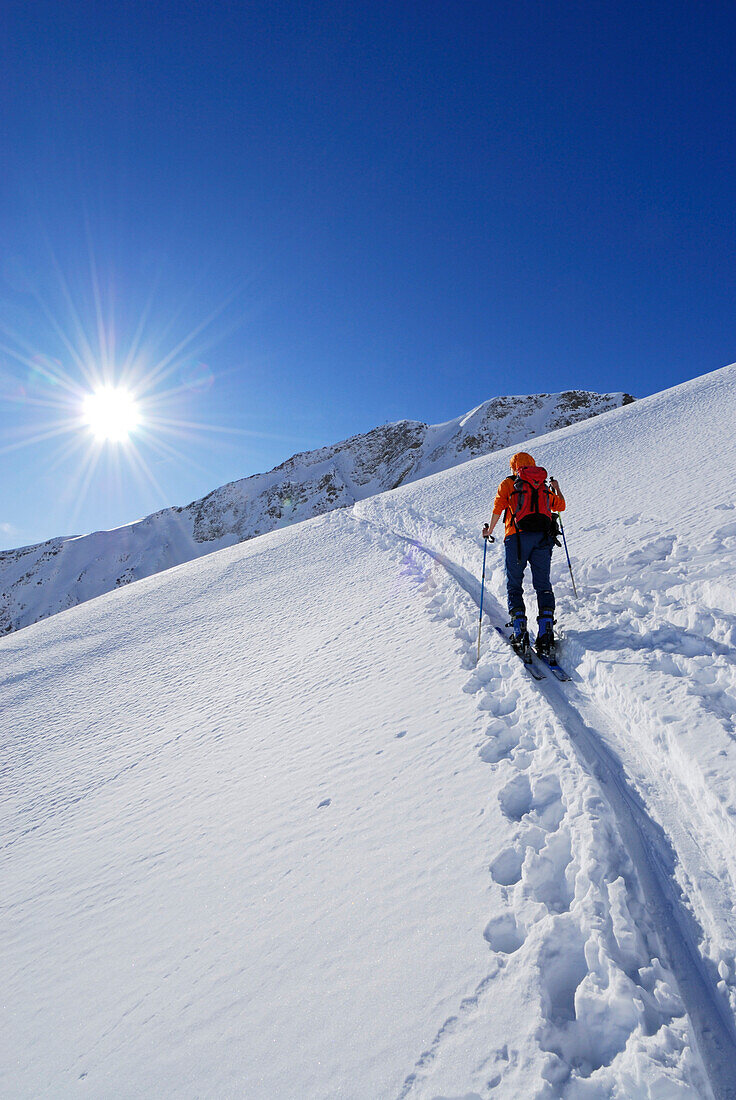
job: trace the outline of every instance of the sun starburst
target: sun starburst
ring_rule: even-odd
[[[122,332],[115,322],[112,294],[108,303],[101,291],[99,272],[90,247],[90,268],[80,293],[74,294],[60,265],[51,257],[60,288],[51,305],[35,286],[30,290],[58,357],[47,355],[0,315],[0,400],[10,411],[0,455],[57,441],[46,468],[52,475],[64,468],[62,495],[71,526],[93,486],[106,477],[111,494],[119,491],[120,480],[130,473],[152,508],[170,504],[169,495],[157,481],[155,471],[173,464],[206,473],[208,469],[196,460],[228,438],[287,438],[237,427],[207,423],[201,415],[218,380],[206,360],[209,351],[225,338],[221,317],[238,295],[232,295],[183,333],[179,330],[181,311],[167,319],[155,310],[152,290],[137,320],[131,315]],[[241,327],[232,317],[227,333]],[[133,297],[126,307],[132,315]]]
[[[130,435],[141,423],[141,417],[139,405],[133,393],[122,387],[104,386],[84,397],[82,416],[96,438],[103,441],[118,443],[126,442]]]

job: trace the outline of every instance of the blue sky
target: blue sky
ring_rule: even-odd
[[[405,416],[437,423],[495,395],[583,388],[645,395],[735,360],[736,8],[730,3],[471,2],[227,3],[5,1],[1,59],[2,172],[0,176],[0,467],[3,483],[0,546],[123,524],[167,504],[184,504],[222,483],[269,467],[293,454]],[[89,438],[72,417],[93,376],[136,381],[152,415],[133,448],[109,445],[89,454]]]

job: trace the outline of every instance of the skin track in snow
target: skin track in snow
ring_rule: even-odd
[[[618,995],[603,1009],[581,992],[593,975],[592,987],[609,984],[611,958],[591,965],[584,959],[591,947],[582,951],[576,924],[565,919],[575,908],[569,877],[559,873],[572,864],[572,850],[561,788],[553,773],[537,768],[538,779],[529,776],[529,748],[512,739],[497,747],[497,735],[481,757],[494,765],[506,759],[518,759],[519,769],[498,794],[502,812],[511,822],[530,822],[533,857],[523,857],[517,846],[500,853],[491,866],[492,879],[504,888],[522,886],[555,915],[557,927],[537,948],[541,976],[548,992],[542,1013],[548,1018],[542,1029],[542,1042],[556,1059],[544,1072],[556,1095],[564,1095],[575,1080],[597,1080],[638,1016],[633,1004],[647,1000],[647,977],[632,996],[632,1008],[625,1008]],[[470,599],[477,606],[480,585],[461,567],[411,538],[377,527],[372,532],[379,545],[411,564],[435,606],[441,593],[455,587],[471,618]],[[445,1024],[406,1081],[400,1096],[435,1095],[425,1091],[447,1044],[456,1043],[467,1017],[482,1017],[489,982],[482,985]],[[520,923],[517,910],[493,919],[484,930],[487,941],[500,956],[516,955],[530,943],[539,912],[535,913],[531,925]],[[518,660],[511,660],[506,678],[500,680],[482,667],[473,674],[477,684],[493,692],[488,705],[503,717],[518,711],[520,700],[510,712],[502,688],[519,667]],[[638,903],[632,899],[625,904],[634,913],[637,903],[648,916],[640,918],[641,937],[651,943],[653,972],[663,975],[659,959],[665,955],[660,926],[653,922],[648,932],[650,895],[643,892]],[[722,1086],[730,1052],[727,1043],[709,1067],[714,1096],[729,1096]],[[623,844],[631,863],[628,890],[636,895],[641,889],[642,878],[634,858],[641,855],[638,847]],[[557,736],[571,743],[575,758],[583,761],[589,782],[600,792],[599,781],[579,751],[575,738],[561,722]],[[595,951],[617,956],[626,938],[616,934],[611,949],[598,944]],[[547,699],[564,698],[563,688],[540,685],[535,688]],[[642,1020],[645,1028],[657,1027],[649,1013],[654,1002],[649,1001]],[[712,1021],[701,1010],[701,1001],[693,1001],[705,1031]],[[620,878],[607,881],[606,890],[624,888]],[[712,1095],[703,1079],[694,1095]],[[618,822],[617,808],[607,799],[608,815]],[[467,638],[464,663],[469,668],[473,659]],[[647,973],[640,960],[635,970],[628,964],[629,973]],[[446,579],[431,571],[431,563],[437,563]],[[588,1025],[586,1015],[589,1011],[599,1022]],[[554,720],[559,721],[558,708],[553,708]],[[658,993],[656,1003],[661,1003],[664,993]],[[724,1038],[722,1022],[718,1041]],[[524,709],[532,710],[533,698]],[[675,1005],[669,993],[663,997]],[[684,945],[676,940],[675,951]]]
[[[736,1028],[728,1007],[707,969],[698,949],[702,934],[685,903],[674,875],[676,857],[661,827],[651,820],[641,799],[628,785],[621,763],[606,746],[600,732],[605,721],[599,716],[595,728],[587,725],[575,703],[591,710],[591,704],[577,692],[571,699],[552,689],[546,696],[590,772],[601,785],[635,868],[660,940],[665,950],[665,960],[674,973],[687,1011],[693,1026],[714,1097],[718,1100],[733,1100],[736,1096]],[[480,593],[478,583],[461,567],[414,541],[397,535],[399,540],[419,549],[441,565],[474,600],[479,602]]]

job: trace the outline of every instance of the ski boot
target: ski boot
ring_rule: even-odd
[[[531,650],[529,637],[527,627],[527,621],[524,609],[513,609],[511,621],[508,625],[512,627],[511,645],[522,658],[526,662],[531,661]]]
[[[552,611],[540,611],[538,618],[538,631],[535,643],[535,649],[538,656],[553,662],[556,660],[555,641],[553,626],[555,622]]]

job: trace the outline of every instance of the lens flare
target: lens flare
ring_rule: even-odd
[[[98,440],[112,442],[124,442],[140,423],[141,418],[137,403],[133,395],[125,389],[110,386],[101,388],[86,396],[83,403],[83,419]]]

